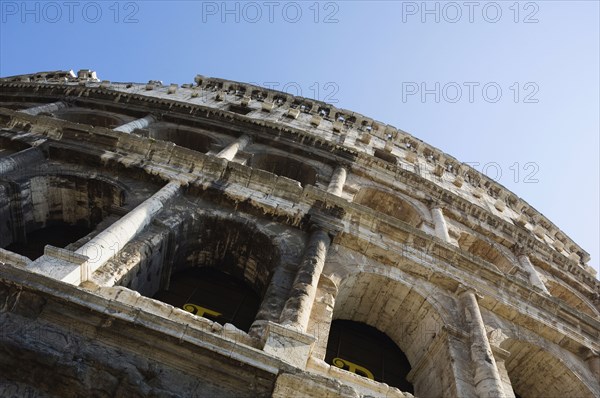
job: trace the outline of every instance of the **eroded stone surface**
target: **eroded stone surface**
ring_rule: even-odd
[[[332,320],[342,319],[365,323],[385,333],[405,353],[411,368],[407,376],[417,397],[536,396],[600,397],[600,284],[588,265],[589,255],[530,205],[475,170],[402,131],[347,110],[255,86],[198,76],[194,86],[100,82],[92,71],[51,72],[0,79],[0,396],[144,396],[407,397],[411,394],[324,362]],[[214,267],[241,280],[261,298],[250,329],[243,331],[229,322],[217,323],[151,297],[170,286],[172,274],[198,267]],[[31,234],[56,225],[85,227],[90,232],[56,249],[56,236]],[[32,243],[48,243],[27,251],[31,258],[8,250]],[[100,250],[89,268],[91,246]]]

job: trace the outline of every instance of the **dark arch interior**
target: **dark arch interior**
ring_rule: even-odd
[[[552,398],[575,397],[582,398],[595,396],[588,387],[578,375],[576,369],[568,366],[563,357],[545,350],[544,348],[525,341],[508,338],[501,343],[501,347],[511,354],[505,359],[505,367],[516,396],[526,398],[539,397]]]
[[[125,123],[123,120],[118,117],[103,112],[81,110],[72,110],[57,112],[54,114],[56,118],[76,123],[93,125],[93,126],[113,129]],[[131,118],[127,118],[127,120],[131,120]]]
[[[251,167],[263,170],[298,181],[304,186],[309,185],[315,185],[317,177],[317,173],[314,168],[300,161],[287,157],[277,155],[265,154],[255,154],[251,162]]]
[[[212,267],[201,267],[183,270],[172,275],[169,288],[158,292],[154,298],[212,320],[221,324],[230,323],[242,330],[248,331],[257,313],[260,303],[260,296],[249,286],[244,282],[224,272]]]
[[[89,234],[94,229],[84,225],[72,225],[62,222],[52,222],[46,226],[28,233],[25,240],[15,242],[5,247],[6,250],[25,256],[32,260],[39,258],[44,254],[44,247],[47,245],[63,248]]]
[[[194,129],[188,128],[183,128],[176,125],[168,126],[157,124],[149,127],[146,135],[150,138],[172,142],[177,145],[183,147],[203,153],[208,152],[216,141],[213,138]]]
[[[140,273],[132,273],[121,281],[127,285],[133,284],[140,293],[213,320],[222,324],[231,323],[241,330],[248,331],[256,316],[274,269],[280,262],[280,253],[278,247],[267,234],[260,231],[255,224],[249,221],[242,222],[225,217],[196,217],[190,216],[188,221],[181,226],[182,236],[175,244],[170,265],[162,266],[155,271],[162,273],[160,283],[154,283],[148,267],[140,267],[145,270]]]
[[[333,321],[330,330],[325,361],[330,364],[375,380],[396,387],[405,392],[413,393],[413,386],[406,378],[411,369],[410,363],[405,355],[387,335],[373,327],[359,322],[338,319]]]
[[[106,181],[73,176],[50,175],[33,177],[20,183],[12,183],[2,187],[11,199],[10,204],[0,211],[0,247],[34,260],[42,255],[46,244],[63,248],[89,234],[111,211],[111,206],[121,206],[125,198],[124,192],[116,186]]]
[[[213,217],[206,217],[198,220],[187,229],[184,240],[179,241],[173,264],[173,274],[189,268],[209,266],[217,269],[247,283],[257,293],[262,295],[266,288],[271,272],[279,262],[279,251],[268,236],[261,232],[251,223],[245,223],[227,218]]]

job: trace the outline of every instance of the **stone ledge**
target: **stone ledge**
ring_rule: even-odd
[[[76,285],[88,279],[88,267],[87,265],[88,257],[65,249],[54,247],[50,245],[46,245],[44,251],[44,255],[27,265],[27,271],[38,273],[56,280]]]
[[[301,369],[305,369],[308,359],[314,343],[317,340],[312,336],[297,330],[273,322],[267,321],[263,338],[264,344],[263,349],[266,353],[274,356],[292,365]]]
[[[9,251],[4,249],[0,248],[0,263],[7,263],[15,265],[21,267],[26,267],[33,261],[28,258],[24,256]]]

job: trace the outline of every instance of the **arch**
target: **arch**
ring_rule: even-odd
[[[259,230],[256,224],[248,221],[243,221],[222,217],[204,217],[184,235],[185,239],[178,244],[173,264],[173,273],[192,267],[214,267],[247,283],[261,296],[265,291],[271,272],[279,262],[280,253],[272,237]]]
[[[408,224],[418,229],[424,219],[421,213],[410,203],[397,195],[372,187],[362,187],[354,198],[353,202],[360,204],[395,218]]]
[[[300,182],[302,186],[311,185],[315,185],[317,180],[317,170],[313,167],[301,161],[291,157],[266,153],[257,153],[259,154],[254,154],[250,162],[251,167],[270,172],[277,175],[286,177]]]
[[[122,206],[125,201],[125,189],[106,178],[91,178],[78,175],[61,174],[25,176],[16,182],[6,183],[3,188],[11,199],[5,211],[0,214],[3,231],[0,244],[7,249],[34,259],[42,255],[45,244],[63,247],[87,235],[104,219],[110,214],[112,206]]]
[[[450,387],[442,385],[442,363],[450,360],[445,351],[441,350],[436,353],[437,358],[429,357],[427,351],[437,335],[441,332],[444,321],[429,299],[419,292],[417,288],[382,275],[361,272],[347,277],[340,283],[333,311],[333,319],[353,321],[368,325],[387,335],[404,354],[412,368],[419,367],[418,373],[410,376],[416,395],[431,396],[442,396],[444,389]]]
[[[91,109],[81,108],[68,108],[52,113],[56,118],[76,123],[92,125],[96,127],[102,127],[112,129],[134,120],[134,118],[127,116],[109,112]]]
[[[144,130],[137,130],[133,132],[155,139],[172,142],[179,146],[203,153],[208,153],[215,144],[223,145],[221,141],[207,131],[195,128],[186,127],[170,123],[159,122],[152,124]]]
[[[413,386],[407,379],[411,367],[406,356],[394,342],[384,333],[371,326],[357,322],[337,319],[332,322],[327,347],[326,362],[338,367],[377,381],[386,383],[403,391],[413,393]]]
[[[129,269],[126,274],[122,274],[118,283],[123,284],[148,297],[153,297],[179,308],[221,323],[230,323],[247,332],[256,318],[273,320],[278,318],[286,299],[266,294],[275,269],[281,263],[281,252],[287,249],[281,249],[274,231],[269,229],[269,225],[262,225],[255,221],[212,212],[190,213],[180,214],[182,222],[176,226],[179,239],[171,243],[167,237],[159,247],[159,258]],[[237,305],[244,306],[243,312],[237,313]],[[201,294],[211,290],[211,297]],[[220,289],[212,290],[211,285],[218,285]],[[264,307],[268,315],[262,314]]]
[[[462,233],[459,238],[458,242],[460,249],[464,250],[496,266],[501,272],[509,274],[516,272],[519,268],[514,265],[509,259],[496,248],[489,243],[473,235],[466,233]]]
[[[575,291],[571,288],[557,281],[548,278],[545,282],[547,288],[551,295],[577,310],[585,313],[594,318],[599,318],[600,315],[597,310],[582,297],[581,294]]]
[[[576,298],[563,298],[567,304],[570,302],[577,308],[589,307],[594,316],[598,317],[600,313],[600,307],[593,305],[593,300],[597,293],[594,288],[572,278],[565,277],[563,273],[557,270],[560,268],[557,264],[551,265],[551,261],[534,255],[529,256],[531,262],[540,272],[543,276],[543,280],[552,296],[562,299],[558,296],[566,295],[570,296],[575,294]],[[548,285],[548,280],[552,283],[560,285],[557,292],[553,293]],[[566,289],[570,293],[563,293],[561,289]],[[584,304],[576,304],[578,298]]]
[[[565,397],[592,398],[594,394],[576,373],[570,369],[563,360],[540,347],[526,341],[509,338],[502,342],[501,347],[511,353],[505,361],[505,366],[515,394],[522,398],[537,397],[560,398]]]
[[[169,288],[159,291],[154,298],[190,312],[196,315],[205,317],[221,324],[230,323],[245,331],[249,330],[259,309],[260,297],[253,289],[244,282],[232,276],[213,267],[193,267],[174,273],[171,277]]]

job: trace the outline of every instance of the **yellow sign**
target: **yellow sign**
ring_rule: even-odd
[[[222,315],[221,313],[205,308],[195,304],[189,303],[187,303],[183,305],[183,309],[195,315],[205,317],[203,316],[208,315],[214,317],[218,317]]]
[[[351,372],[368,378],[374,380],[374,375],[366,368],[356,364],[344,359],[335,357],[332,362],[334,366],[347,370]]]

